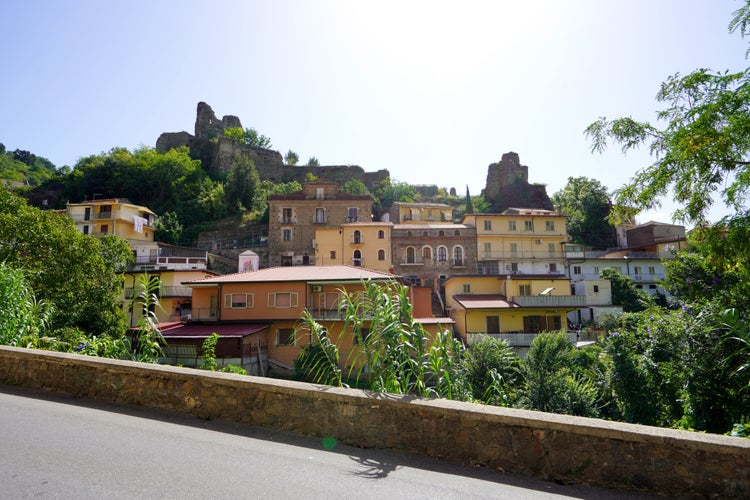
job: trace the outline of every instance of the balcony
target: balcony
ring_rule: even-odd
[[[364,244],[364,237],[360,235],[361,236],[352,236],[350,239],[350,243],[356,245],[360,245]]]
[[[157,296],[160,298],[192,298],[192,290],[190,287],[180,286],[161,286],[157,292]],[[136,292],[134,287],[126,287],[124,290],[125,299],[133,299]]]
[[[487,333],[481,332],[473,332],[471,333],[467,333],[467,342],[471,344],[479,340],[482,336],[486,336],[498,339],[506,342],[511,347],[530,347],[533,340],[540,335],[540,333],[518,332]],[[574,344],[577,342],[578,332],[565,332],[569,340]]]
[[[425,261],[421,260],[413,259],[410,260],[408,259],[400,262],[399,265],[404,266],[423,266],[425,265]]]
[[[552,308],[579,307],[584,307],[586,304],[586,297],[583,295],[561,295],[557,296],[553,295],[534,295],[530,296],[513,296],[512,301],[522,307],[548,307]]]
[[[561,260],[565,258],[564,252],[550,252],[547,250],[519,250],[517,251],[484,251],[480,252],[480,258],[484,260],[519,260],[542,259],[554,259]]]

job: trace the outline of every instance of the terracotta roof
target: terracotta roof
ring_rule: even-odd
[[[463,294],[459,295],[454,295],[453,298],[465,309],[487,309],[510,308],[516,308],[521,307],[514,303],[509,301],[508,301],[504,295],[496,294]]]
[[[369,279],[376,280],[396,279],[395,275],[352,266],[285,266],[281,267],[264,268],[253,272],[238,273],[184,282],[186,286],[194,285],[232,283],[292,282],[303,281],[329,282],[356,281]]]
[[[215,332],[221,337],[228,337],[239,338],[259,332],[268,327],[268,324],[226,324],[222,325],[198,324],[168,323],[159,325],[162,334],[167,340],[171,338],[208,338]]]

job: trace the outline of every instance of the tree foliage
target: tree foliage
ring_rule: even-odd
[[[748,156],[750,152],[750,69],[738,72],[715,72],[708,69],[698,69],[687,75],[675,74],[662,83],[656,99],[665,106],[658,113],[658,119],[665,124],[660,126],[626,117],[614,119],[600,118],[585,129],[592,142],[592,150],[601,152],[605,150],[610,141],[620,145],[624,153],[644,145],[657,160],[640,170],[628,183],[614,193],[617,216],[628,218],[637,210],[654,208],[660,206],[660,199],[672,192],[676,201],[684,206],[675,213],[675,219],[701,224],[707,221],[707,212],[714,202],[714,196],[718,193],[721,200],[738,211],[743,210],[750,183],[750,174]],[[747,34],[750,16],[750,2],[735,12],[729,30],[739,30],[743,37]]]
[[[299,159],[299,158],[298,154],[293,151],[290,148],[284,157],[284,159],[287,164],[287,165],[294,166],[298,163]]]
[[[268,149],[272,148],[272,144],[270,138],[258,133],[256,129],[252,128],[245,128],[244,130],[240,127],[230,127],[224,129],[224,135],[238,140],[248,146]]]
[[[306,166],[315,167],[319,166],[319,160],[315,157],[314,156],[309,158],[307,163]]]
[[[612,268],[603,268],[600,273],[600,278],[609,280],[611,284],[612,294],[612,303],[623,307],[623,312],[636,312],[641,311],[649,307],[653,303],[647,292],[636,288],[630,277],[621,274]]]
[[[27,151],[17,149],[13,151],[6,151],[4,144],[0,150],[0,179],[6,179],[19,182],[23,182],[31,186],[39,186],[50,180],[57,178],[58,174],[56,166],[51,162],[45,158],[37,156]]]
[[[569,177],[567,185],[552,196],[552,201],[556,208],[564,215],[568,216],[567,231],[573,242],[590,246],[597,249],[604,249],[616,246],[616,235],[615,228],[609,223],[608,218],[612,204],[606,187],[596,180],[583,177]]]
[[[235,157],[234,163],[227,176],[225,187],[225,192],[229,207],[238,208],[242,211],[252,209],[254,205],[254,199],[260,183],[260,179],[253,161],[246,155],[241,154]]]
[[[77,231],[72,220],[66,216],[28,206],[24,200],[0,187],[0,260],[15,269],[22,269],[30,288],[38,299],[55,307],[50,319],[50,330],[67,327],[77,328],[90,334],[120,336],[124,333],[127,322],[118,302],[122,289],[122,277],[118,274],[132,259],[132,252],[125,241],[113,236],[93,238]]]

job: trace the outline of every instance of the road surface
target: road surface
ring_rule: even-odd
[[[364,450],[325,440],[225,422],[205,421],[191,417],[141,408],[126,407],[0,385],[0,498],[21,499],[25,498],[126,499],[143,498],[204,499],[244,498],[367,499],[428,498],[432,499],[505,498],[522,499],[555,498],[634,498],[631,494],[576,485],[562,485],[385,450]]]

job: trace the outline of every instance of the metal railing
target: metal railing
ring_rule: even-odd
[[[485,332],[472,332],[467,334],[467,342],[471,344],[477,341],[484,336],[486,336],[504,341],[511,347],[530,347],[533,340],[542,333],[516,332],[486,333]],[[577,332],[565,332],[570,341],[575,345],[578,336]]]
[[[513,296],[512,301],[522,307],[583,307],[586,303],[586,297],[583,295],[534,295],[530,296]]]

